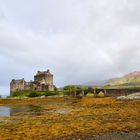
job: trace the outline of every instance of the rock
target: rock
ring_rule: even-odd
[[[127,99],[128,100],[132,100],[137,99],[135,100],[140,99],[140,92],[132,94],[125,96],[121,96],[117,97],[117,99],[121,99],[122,100]]]
[[[140,133],[137,133],[137,136],[140,137]]]
[[[45,98],[45,96],[41,96],[40,98]]]

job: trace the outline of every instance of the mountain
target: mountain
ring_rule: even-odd
[[[110,86],[110,87],[114,86],[112,87],[117,86],[135,86],[140,85],[140,71],[135,71],[133,72],[132,72],[123,76],[118,78],[114,78],[106,80],[98,81],[91,81],[83,84],[81,85],[92,86]]]
[[[90,81],[82,84],[82,85],[89,86],[103,86],[110,82],[115,80],[116,79],[118,78],[113,78],[111,79],[104,80],[96,81]]]
[[[128,85],[140,85],[140,71],[136,71],[132,72],[128,74],[114,80],[110,82],[108,82],[104,85],[114,86],[121,85],[125,85],[123,86]]]

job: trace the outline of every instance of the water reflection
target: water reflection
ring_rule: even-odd
[[[10,116],[10,108],[9,107],[1,106],[0,107],[0,116]]]
[[[32,105],[28,106],[0,106],[0,116],[28,116],[41,115],[42,108],[39,106],[35,106]]]

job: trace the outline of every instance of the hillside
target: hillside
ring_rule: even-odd
[[[105,84],[107,87],[107,85],[110,86],[120,86],[118,85],[123,86],[136,86],[140,85],[140,71],[136,71],[132,72],[119,78],[113,80]]]
[[[114,78],[110,79],[97,81],[93,81],[87,82],[81,85],[90,86],[102,86],[106,85],[106,84],[114,81],[118,79],[119,78]]]
[[[134,86],[132,87],[136,86],[140,86],[140,71],[135,71],[133,72],[132,72],[128,74],[118,78],[114,78],[106,80],[98,81],[91,81],[83,84],[81,85],[92,86],[106,86],[110,87],[123,86],[131,86],[129,87]]]

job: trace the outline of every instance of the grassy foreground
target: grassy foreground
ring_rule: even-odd
[[[11,140],[15,139],[30,140],[34,139],[36,140],[53,139],[58,139],[65,138],[69,136],[84,135],[97,135],[103,133],[111,132],[116,131],[129,131],[133,130],[140,129],[140,100],[124,101],[120,101],[110,98],[81,98],[83,99],[72,98],[46,98],[42,99],[38,98],[31,98],[18,100],[10,99],[0,99],[0,105],[36,105],[44,107],[42,113],[36,116],[28,117],[20,117],[16,116],[6,117],[0,117],[0,140]]]

